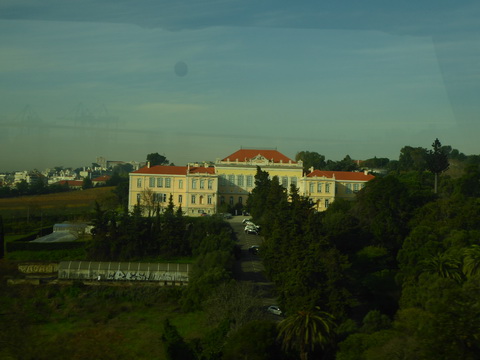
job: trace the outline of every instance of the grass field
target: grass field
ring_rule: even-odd
[[[112,191],[115,187],[100,187],[91,189],[41,195],[27,196],[0,199],[0,214],[6,219],[13,217],[18,217],[39,216],[41,213],[46,214],[62,212],[66,212],[74,214],[78,214],[86,212],[93,208],[95,201],[102,203],[109,203],[114,196]]]

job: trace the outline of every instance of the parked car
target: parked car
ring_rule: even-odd
[[[225,219],[231,219],[232,218],[232,214],[228,213],[224,213],[223,216]]]
[[[247,250],[251,253],[255,255],[257,255],[259,250],[259,246],[258,245],[254,245],[252,246]]]
[[[278,306],[272,305],[267,308],[267,312],[280,316],[282,315],[282,312]]]
[[[259,229],[253,226],[249,226],[247,225],[244,230],[245,230],[246,235],[247,234],[251,234],[258,235],[259,231]]]

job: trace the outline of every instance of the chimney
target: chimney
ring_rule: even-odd
[[[314,167],[313,166],[309,168],[310,172],[313,172],[314,171]]]
[[[364,170],[364,175],[368,175],[368,170]]]
[[[147,161],[147,168],[150,168],[151,166],[151,165],[150,161]]]

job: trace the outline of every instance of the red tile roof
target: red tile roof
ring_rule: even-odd
[[[250,160],[254,158],[258,155],[262,156],[269,160],[273,160],[273,162],[278,163],[282,162],[285,163],[289,163],[289,161],[296,164],[296,162],[276,150],[267,150],[245,149],[241,149],[223,159],[222,161],[227,161],[229,158],[229,161],[234,162],[238,159],[239,162],[242,162]]]
[[[112,177],[108,175],[102,175],[104,176],[100,176],[91,180],[94,182],[98,182],[107,181]]]
[[[54,184],[63,185],[67,184],[68,186],[72,186],[76,187],[81,186],[79,187],[83,186],[83,181],[81,180],[62,180],[57,182]]]
[[[170,166],[160,165],[157,165],[149,167],[147,166],[143,167],[138,170],[132,172],[132,173],[149,174],[155,174],[176,175],[185,175],[187,171],[187,167],[185,166]]]
[[[376,177],[368,173],[366,176],[364,172],[358,172],[336,171],[329,171],[315,170],[306,176],[308,177],[318,177],[335,178],[336,180],[353,181],[367,181],[371,180]]]
[[[187,175],[188,166],[171,166],[157,165],[150,167],[146,166],[138,170],[133,172],[134,173],[142,174],[175,175]],[[190,167],[189,173],[203,173],[214,174],[216,169],[210,167]]]

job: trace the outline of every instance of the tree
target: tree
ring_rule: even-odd
[[[156,211],[159,210],[159,204],[156,197],[156,194],[152,189],[148,188],[141,192],[141,205],[148,211],[148,215],[146,216],[150,217],[155,214]]]
[[[88,189],[93,187],[93,185],[92,181],[89,177],[85,177],[82,184],[82,188],[83,190]]]
[[[444,148],[443,149],[441,143],[437,137],[432,145],[433,150],[428,150],[426,157],[426,168],[433,173],[434,173],[435,177],[434,192],[437,193],[438,176],[449,168],[448,156]]]
[[[29,185],[26,180],[22,179],[21,181],[16,183],[15,185],[19,195],[24,195],[28,194],[30,188]]]
[[[223,352],[223,359],[228,360],[246,359],[253,360],[277,360],[283,358],[276,343],[276,339],[278,332],[274,323],[266,320],[254,320],[245,325],[228,337]]]
[[[148,163],[149,162],[150,162],[150,166],[161,165],[167,165],[170,163],[169,162],[165,156],[161,155],[157,152],[158,153],[152,153],[148,154],[146,159]]]
[[[424,266],[424,270],[437,275],[443,278],[448,278],[460,282],[462,278],[461,267],[461,262],[453,257],[446,253],[442,253],[433,256],[427,259],[423,262]]]
[[[463,272],[465,276],[470,277],[480,273],[480,245],[474,245],[464,250],[463,266]]]
[[[335,325],[333,316],[331,314],[321,311],[317,307],[317,311],[299,311],[295,314],[284,319],[278,325],[279,333],[278,337],[282,342],[282,347],[285,351],[294,350],[298,351],[302,360],[308,360],[308,354],[314,351],[317,346],[324,348],[331,342],[334,332]]]
[[[406,146],[401,149],[398,164],[398,170],[405,171],[424,171],[426,166],[425,162],[426,162],[427,151],[425,148],[417,147]]]
[[[326,164],[325,160],[325,156],[320,154],[316,152],[302,151],[301,151],[297,153],[295,157],[295,161],[300,161],[300,159],[303,163],[303,168],[305,171],[309,171],[309,169],[313,167],[315,169],[323,169],[323,168]]]
[[[126,164],[118,164],[113,168],[113,172],[118,174],[121,175],[129,175],[127,174],[133,171],[133,165],[129,163],[124,163]]]
[[[162,339],[165,344],[166,354],[167,359],[171,360],[175,360],[180,359],[185,360],[194,359],[195,357],[192,350],[184,340],[178,332],[175,326],[174,327],[167,318],[164,322],[164,331]]]
[[[4,233],[4,230],[3,219],[2,215],[0,215],[0,259],[3,259],[5,254]]]

